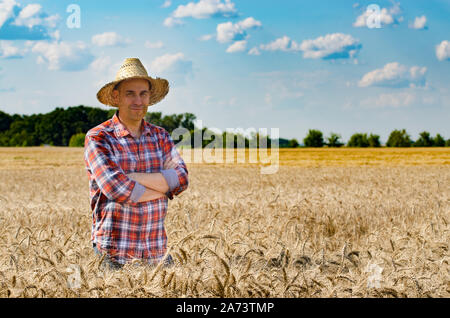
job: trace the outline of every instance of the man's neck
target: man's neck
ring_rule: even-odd
[[[142,127],[142,118],[140,121],[132,122],[128,122],[123,120],[120,116],[119,112],[118,111],[117,115],[121,123],[131,132],[133,136],[140,136]]]

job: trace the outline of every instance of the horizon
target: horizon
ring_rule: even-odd
[[[252,136],[250,134],[251,127],[245,130],[241,128],[237,128],[226,130],[222,130],[218,128],[214,127],[208,127],[202,125],[202,121],[200,119],[200,126],[198,120],[194,120],[193,122],[196,129],[202,130],[204,128],[215,133],[223,134],[226,132],[238,135],[240,134],[246,138],[251,139]],[[265,134],[257,129],[254,129],[262,136],[266,136],[273,140],[277,140],[290,141],[295,139],[299,143],[299,147],[303,147],[307,148],[304,143],[304,139],[307,136],[301,137],[286,138],[282,136],[274,138],[270,138],[271,134],[269,133]],[[57,107],[53,110],[49,112],[45,113],[29,114],[24,115],[18,114],[7,114],[12,117],[12,116],[17,115],[22,117],[26,116],[41,115],[45,115],[60,108],[61,109],[66,110],[69,108],[85,107],[90,108],[97,108],[92,106],[82,105],[76,105],[78,106]],[[341,136],[339,141],[343,143],[341,146],[332,148],[340,148],[351,147],[347,146],[348,140],[344,140],[339,132],[331,132]],[[408,133],[408,131],[404,128],[397,128],[396,131],[401,131],[405,129],[408,136],[411,138],[411,142],[416,141],[420,136],[415,137]],[[329,136],[324,134],[319,130],[323,135],[324,145],[323,147],[328,147],[327,140]],[[433,138],[439,135],[446,141],[450,139],[443,135],[438,132],[434,137],[430,133],[430,138],[434,139]],[[372,132],[366,133],[355,132],[351,135],[360,134],[366,134],[369,138],[372,134],[379,137],[381,136],[371,133]],[[386,147],[387,140],[383,141],[380,137],[380,147]],[[165,114],[161,111],[161,116],[182,115],[180,114]],[[47,144],[44,144],[40,146],[51,146]],[[423,132],[430,132],[426,131],[420,131]],[[110,111],[115,109],[109,109]],[[308,131],[314,129],[308,129]],[[284,146],[279,148],[285,148]]]

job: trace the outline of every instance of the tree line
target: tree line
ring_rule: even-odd
[[[117,110],[116,108],[105,110],[99,108],[80,105],[73,107],[69,107],[66,109],[59,107],[50,112],[45,114],[19,115],[18,114],[10,115],[4,112],[0,111],[0,146],[6,147],[23,146],[41,146],[45,145],[56,146],[69,146],[80,147],[84,146],[85,135],[87,131],[111,118]],[[191,147],[201,146],[205,147],[212,142],[215,142],[217,147],[219,141],[212,137],[209,140],[201,138],[200,144],[196,145],[194,136],[204,136],[208,133],[214,137],[214,133],[206,127],[201,129],[195,126],[196,115],[189,113],[164,115],[160,112],[150,112],[145,115],[145,120],[153,124],[164,128],[171,134],[177,128],[184,128],[184,133],[177,139],[173,139],[176,143],[189,135],[187,139]],[[253,138],[258,138],[259,134],[252,135],[250,139],[238,133],[223,132],[221,136],[223,140],[222,146],[227,146],[226,141],[231,140],[233,145],[240,147],[249,147]],[[264,137],[268,146],[270,146],[270,138],[266,136]]]
[[[356,133],[352,135],[346,144],[341,141],[341,135],[334,133],[330,133],[330,136],[325,138],[320,130],[310,129],[304,140],[304,147],[341,147],[345,145],[348,147],[381,147],[380,136],[373,134],[367,135],[367,133]],[[385,146],[388,147],[450,147],[450,139],[446,140],[439,133],[434,137],[431,136],[429,132],[425,131],[421,132],[417,140],[413,141],[405,129],[400,130],[393,130],[390,134]]]
[[[40,146],[44,145],[59,146],[71,146],[80,147],[84,146],[84,139],[87,131],[109,119],[113,116],[117,109],[104,110],[99,108],[81,105],[73,107],[63,108],[59,107],[48,113],[44,114],[20,115],[16,114],[10,115],[0,110],[0,146]],[[246,148],[255,146],[270,148],[274,141],[267,136],[261,136],[257,133],[251,133],[249,137],[239,133],[226,131],[221,134],[212,131],[206,127],[199,129],[194,123],[197,117],[191,113],[164,115],[160,112],[150,112],[145,115],[145,120],[153,124],[164,128],[171,134],[178,128],[184,128],[184,133],[178,138],[174,138],[175,143],[187,140],[186,146],[197,147],[216,146]],[[303,146],[295,139],[278,138],[278,144],[280,148],[312,147],[381,147],[379,135],[358,133],[352,135],[346,145],[339,134],[332,133],[325,139],[321,131],[312,129],[303,140]],[[413,146],[426,147],[435,146],[439,147],[450,146],[450,139],[446,140],[438,133],[433,139],[427,131],[422,132],[416,141],[412,141],[405,129],[392,131],[385,146],[392,147],[409,147]],[[199,140],[198,136],[204,136]]]

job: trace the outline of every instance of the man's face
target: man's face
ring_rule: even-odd
[[[150,95],[149,86],[149,81],[142,79],[132,79],[130,80],[126,80],[120,83],[118,90],[113,90],[113,97],[115,101],[118,106],[121,119],[128,121],[141,121],[147,113]]]

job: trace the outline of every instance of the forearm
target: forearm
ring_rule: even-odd
[[[166,180],[162,174],[163,173],[133,173],[129,175],[130,178],[136,181],[147,188],[154,190],[163,194],[167,192],[169,190],[169,186]]]
[[[148,188],[147,187],[144,193],[139,199],[137,202],[138,203],[144,202],[157,199],[163,197],[165,197],[165,194]]]

